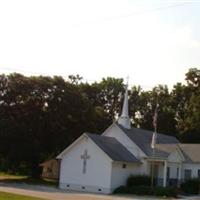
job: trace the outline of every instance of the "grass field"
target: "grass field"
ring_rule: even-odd
[[[31,178],[27,176],[13,175],[0,172],[0,182],[9,183],[22,183],[38,185],[43,185],[56,187],[57,186],[57,182],[55,180],[47,179],[37,179]]]
[[[10,179],[14,180],[17,179],[15,180],[27,178],[27,176],[15,175],[9,174],[2,172],[0,172],[0,180]]]
[[[0,192],[0,200],[45,200],[43,199],[37,198],[25,196],[19,195],[8,193]]]

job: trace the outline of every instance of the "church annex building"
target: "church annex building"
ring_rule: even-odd
[[[200,178],[200,144],[182,144],[174,137],[157,133],[155,149],[154,155],[151,146],[153,132],[137,128],[131,128],[130,119],[128,113],[128,89],[126,89],[123,106],[122,113],[118,120],[109,127],[100,135],[89,133],[84,133],[75,141],[56,157],[61,161],[60,165],[59,188],[64,189],[108,194],[118,187],[125,184],[127,179],[131,175],[150,175],[151,171],[152,161],[154,164],[154,174],[156,178],[156,184],[161,186],[174,185],[178,185],[183,181],[187,179],[198,177]]]

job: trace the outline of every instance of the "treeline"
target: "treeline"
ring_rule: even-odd
[[[72,75],[66,80],[58,76],[52,77],[36,76],[28,77],[16,73],[8,75],[0,74],[0,170],[14,172],[26,173],[36,177],[39,173],[38,164],[43,161],[56,155],[70,144],[85,131],[100,133],[112,123],[120,113],[123,99],[124,87],[122,79],[108,77],[97,83],[97,82],[90,84],[82,82],[82,78],[78,75],[74,76]],[[159,104],[158,117],[158,132],[178,137],[182,142],[193,143],[200,143],[200,69],[192,68],[185,74],[186,84],[177,83],[170,92],[167,86],[159,85],[148,91],[143,91],[140,86],[130,87],[129,96],[130,118],[131,116],[133,126],[153,130],[152,121],[152,117],[157,103]]]

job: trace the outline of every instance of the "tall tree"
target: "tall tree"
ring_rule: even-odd
[[[179,119],[179,125],[180,137],[184,142],[199,143],[200,141],[200,90],[200,71],[196,68],[191,68],[186,74],[186,78],[187,84],[184,88],[184,90],[185,94],[183,99],[185,100],[184,104],[182,107],[182,114]]]

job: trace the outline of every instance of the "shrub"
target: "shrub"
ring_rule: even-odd
[[[149,176],[143,175],[131,175],[127,180],[127,185],[128,187],[135,186],[149,186],[151,183],[151,178]]]
[[[153,193],[151,187],[147,186],[130,186],[132,187],[127,187],[128,192],[129,194],[144,195],[152,195]]]
[[[184,193],[191,194],[199,194],[200,190],[200,180],[198,179],[192,179],[188,180],[181,184],[181,188]]]
[[[132,186],[128,187],[124,186],[121,186],[116,189],[115,189],[113,193],[116,194],[127,194],[144,195],[152,195],[166,197],[177,197],[177,189],[173,187],[156,187],[152,189],[150,186]]]
[[[123,186],[118,187],[117,189],[115,189],[113,193],[116,194],[129,194],[144,195],[152,195],[153,193],[150,187],[148,186],[133,186],[129,187]]]
[[[123,194],[128,193],[128,188],[125,186],[121,186],[117,188],[112,192],[115,194]]]
[[[177,189],[174,187],[160,187],[158,186],[154,188],[153,191],[153,195],[158,196],[173,197],[177,197]]]
[[[134,176],[136,175],[131,175],[127,180],[127,185],[125,186],[121,186],[116,189],[115,189],[113,193],[129,194],[144,195],[151,195],[160,196],[173,197],[177,197],[177,189],[174,187],[156,187],[152,188],[150,187],[151,183],[151,178],[148,176],[144,175],[140,175]]]

